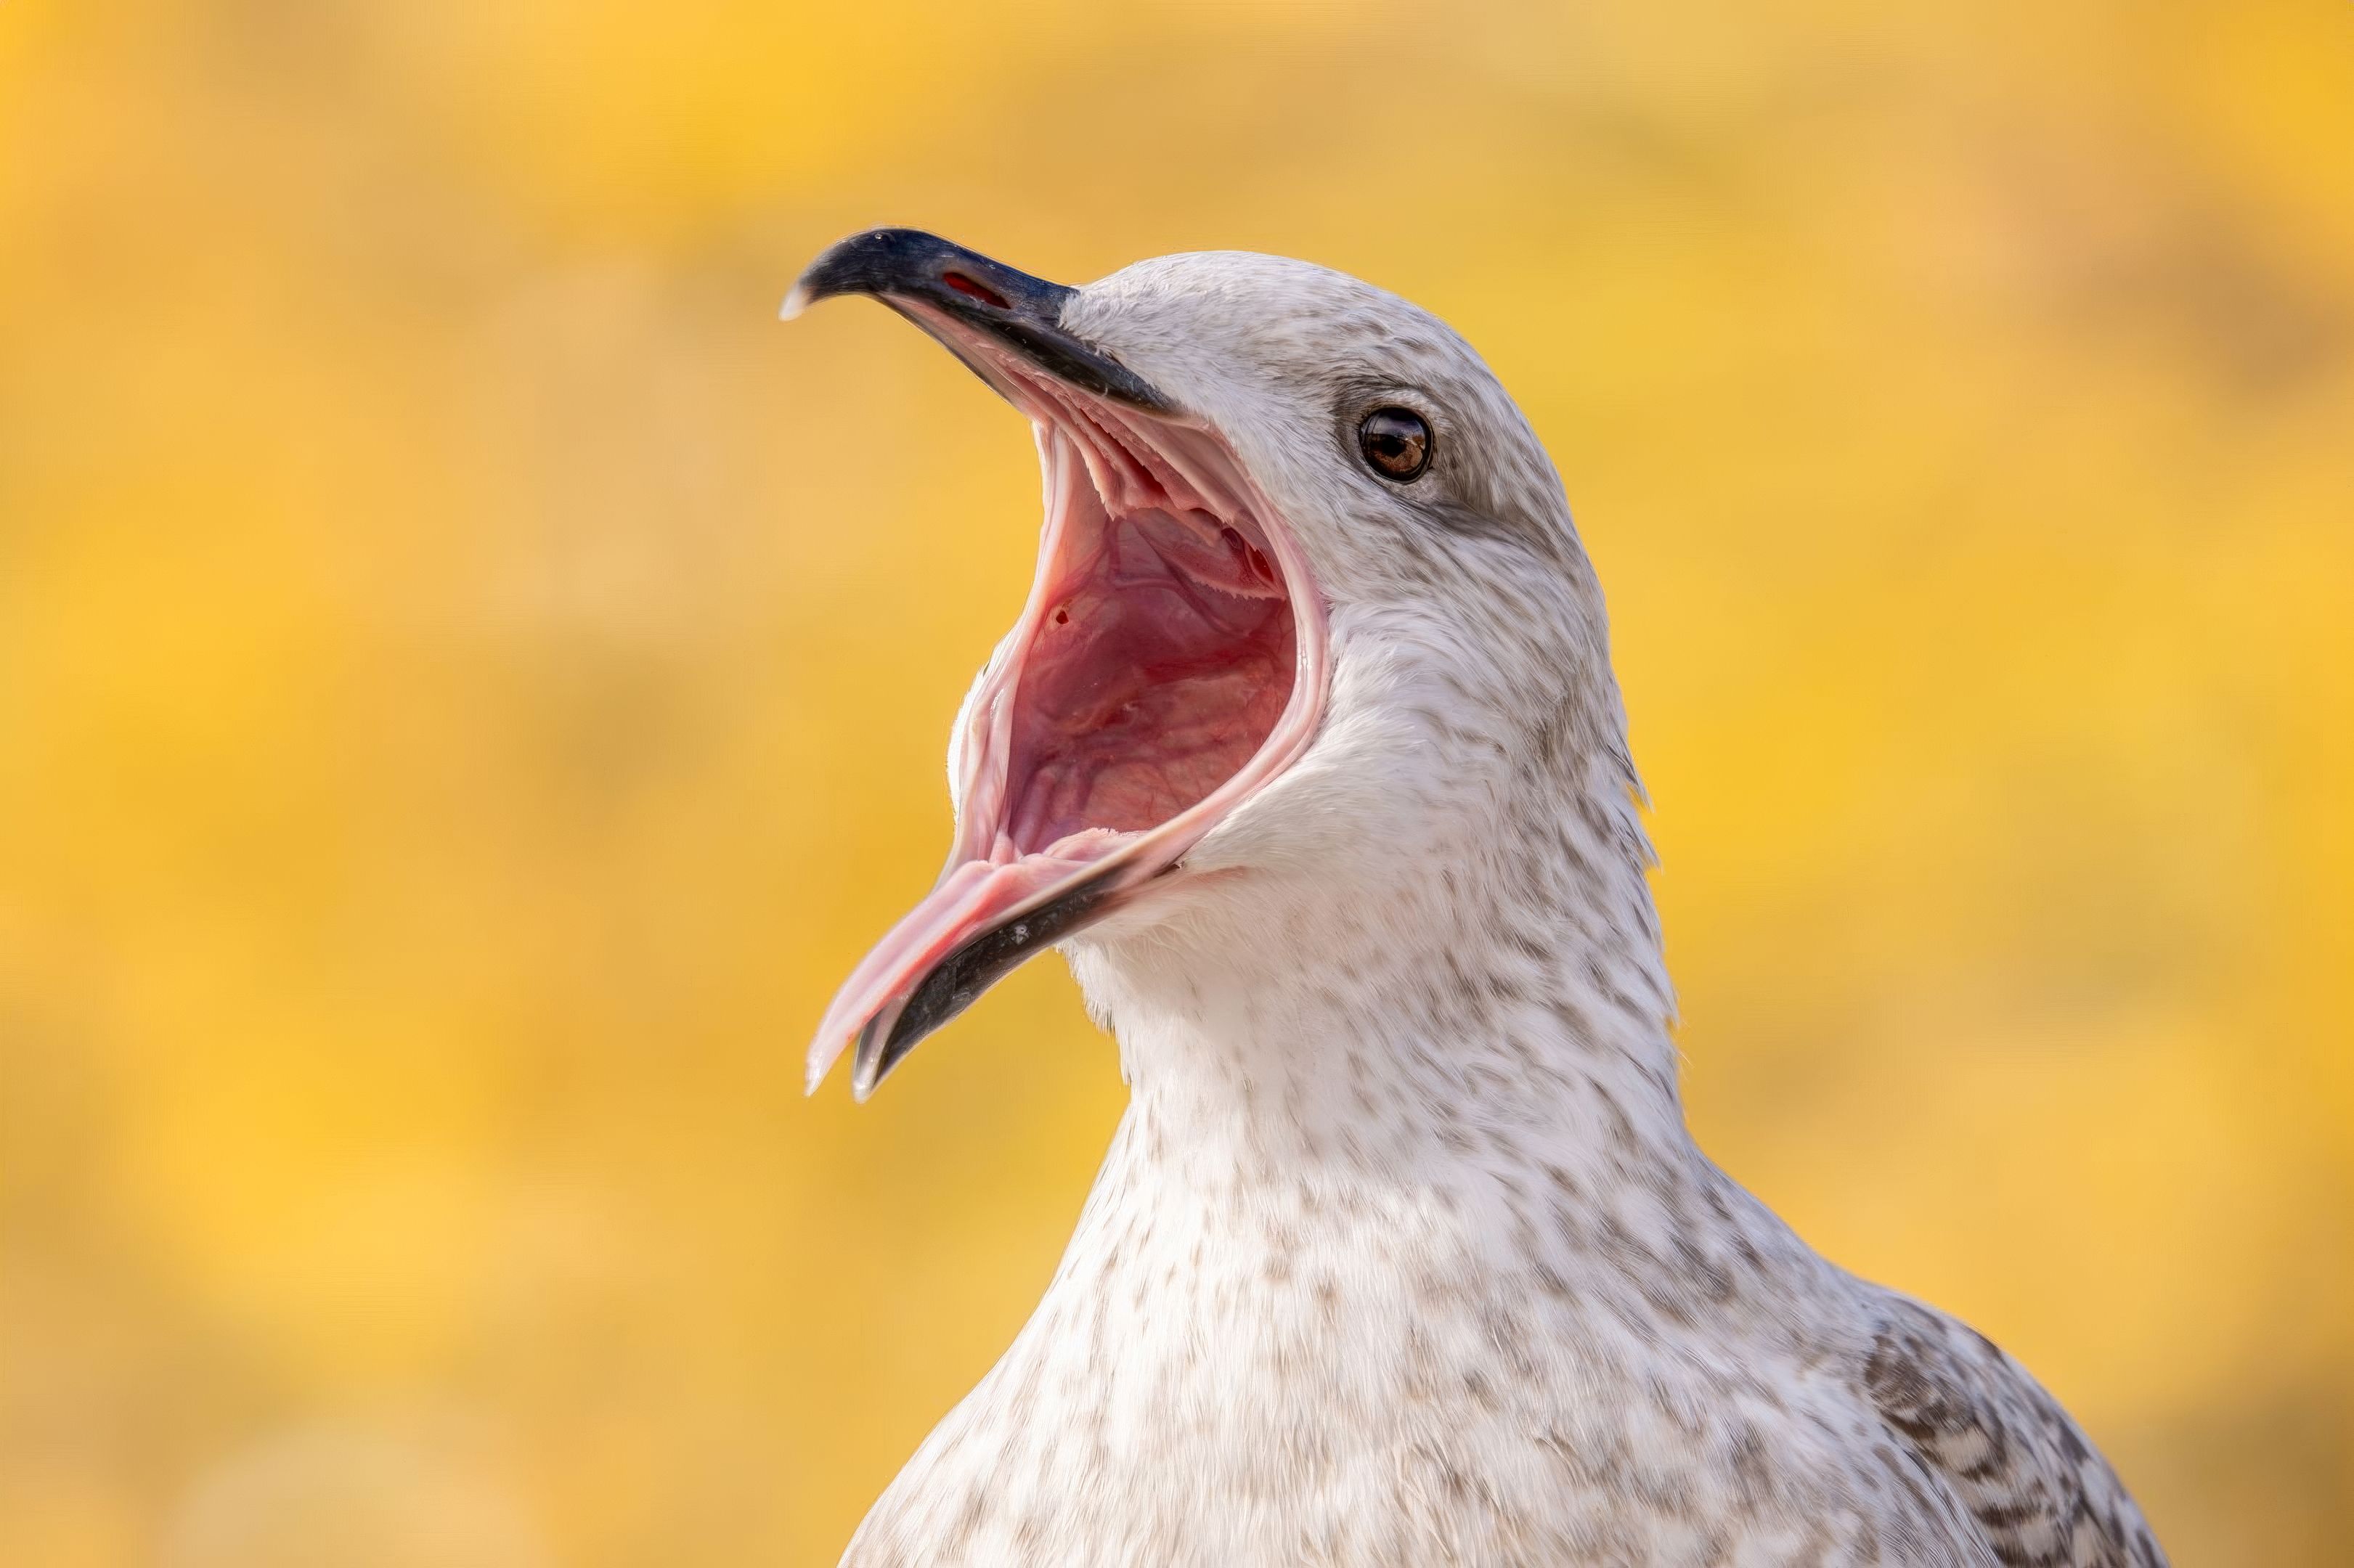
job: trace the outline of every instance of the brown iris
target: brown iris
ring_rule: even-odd
[[[1430,463],[1434,444],[1433,434],[1426,420],[1412,410],[1397,407],[1384,407],[1366,415],[1359,428],[1358,437],[1361,453],[1377,473],[1403,483],[1419,478]]]

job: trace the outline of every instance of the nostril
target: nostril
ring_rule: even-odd
[[[1054,619],[1056,625],[1067,625],[1069,619],[1069,614],[1066,608],[1059,608],[1055,610]]]
[[[1009,309],[1008,301],[996,291],[960,272],[949,271],[943,274],[942,281],[953,291],[999,309]]]

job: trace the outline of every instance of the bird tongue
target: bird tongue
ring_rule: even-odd
[[[930,893],[875,947],[845,982],[821,1024],[809,1063],[808,1085],[812,1089],[853,1040],[893,1041],[911,1006],[919,1003],[923,1022],[960,1011],[997,979],[1040,948],[1050,945],[1090,913],[1108,889],[1087,876],[1087,861],[1034,854],[1007,863],[970,860],[950,865]],[[862,1099],[889,1063],[868,1066],[869,1053],[863,1049],[853,1089]]]
[[[829,1009],[809,1056],[811,1086],[854,1040],[859,1045],[853,1088],[862,1097],[907,1049],[1021,961],[1106,911],[1120,895],[1170,869],[1212,823],[1196,810],[1261,754],[1289,705],[1296,675],[1298,625],[1272,542],[1247,514],[1222,519],[1190,494],[1105,466],[1105,460],[1059,424],[1041,427],[1048,475],[1048,516],[1029,603],[961,715],[952,763],[962,770],[958,840],[938,884],[859,964]],[[1097,486],[1108,479],[1123,507],[1116,516]]]

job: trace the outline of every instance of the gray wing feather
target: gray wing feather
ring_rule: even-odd
[[[1872,1405],[1927,1472],[1946,1485],[1975,1519],[1998,1561],[2009,1568],[2167,1568],[2167,1560],[2119,1478],[2054,1400],[2019,1365],[1984,1336],[1918,1303],[1892,1295],[1863,1372]]]

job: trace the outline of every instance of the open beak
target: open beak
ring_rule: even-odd
[[[869,294],[921,326],[1031,419],[1044,463],[1046,512],[1036,575],[1024,609],[969,698],[949,748],[960,815],[949,860],[934,889],[878,943],[834,997],[809,1053],[811,1089],[854,1044],[853,1092],[862,1101],[909,1050],[1023,960],[1183,874],[1185,854],[1305,752],[1323,715],[1328,644],[1324,607],[1292,534],[1219,434],[1108,353],[1063,325],[1074,290],[1035,279],[918,230],[878,229],[840,242],[811,264],[785,302],[785,316],[836,293]]]

